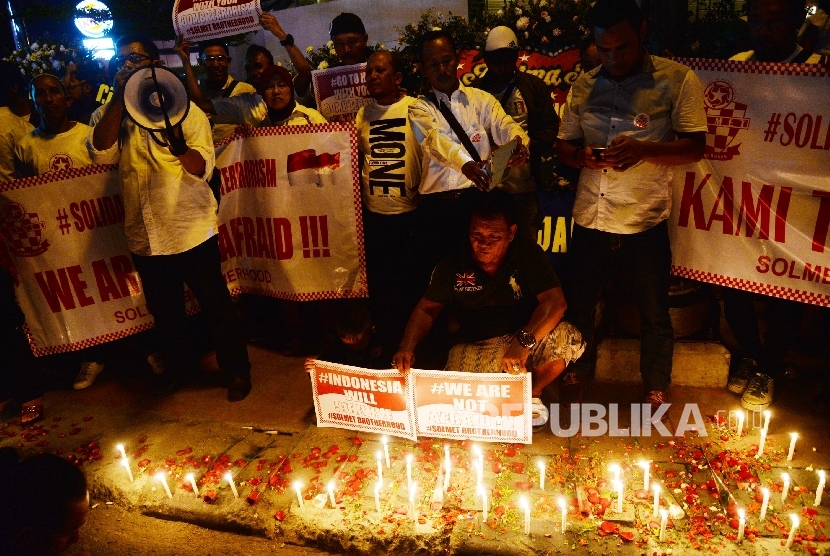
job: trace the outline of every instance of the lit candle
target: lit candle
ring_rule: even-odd
[[[376,510],[379,514],[381,512],[380,497],[379,498],[380,491],[382,487],[382,481],[378,480],[375,485],[374,492]],[[411,490],[411,485],[410,488]]]
[[[660,509],[661,520],[659,536],[659,542],[665,542],[666,530],[668,518],[668,509]]]
[[[611,482],[615,488],[617,495],[617,513],[622,513],[623,509],[623,482],[620,480],[615,480]]]
[[[134,481],[133,474],[132,474],[129,462],[127,459],[122,459],[120,462],[121,464],[125,469],[128,475],[130,482],[133,483]]]
[[[824,470],[819,470],[818,473],[820,478],[816,493],[814,505],[816,506],[820,506],[824,488],[825,486],[826,475]]]
[[[381,480],[383,479],[382,453],[379,451],[376,452],[377,466],[377,471],[378,479]]]
[[[410,512],[412,516],[412,520],[415,521],[417,520],[415,502],[415,495],[417,488],[417,483],[413,483],[409,490]]]
[[[127,458],[123,444],[118,444],[116,447],[120,454],[122,459],[126,459]]]
[[[389,468],[391,467],[389,453],[388,444],[388,440],[386,436],[383,436],[381,439],[383,446],[385,461],[386,467]]]
[[[765,442],[766,440],[766,433],[767,432],[762,429],[759,443],[759,447],[757,453],[755,457],[759,458],[763,455]]]
[[[789,488],[790,486],[790,480],[789,476],[786,472],[781,474],[783,481],[782,498],[781,496],[782,508],[786,502]]]
[[[302,494],[302,485],[299,481],[295,481],[293,484],[297,497],[299,508],[302,509],[304,505]]]
[[[196,481],[194,476],[192,473],[188,473],[185,477],[185,479],[189,482],[194,493],[198,498],[199,494],[199,493]]]
[[[168,497],[172,499],[172,494],[169,488],[164,472],[158,471],[155,476],[162,484],[165,491]]]
[[[792,461],[794,454],[795,447],[798,436],[797,432],[790,432],[791,440],[787,457],[787,461]]]
[[[445,492],[448,488],[450,483],[451,465],[450,458],[449,445],[445,443],[444,447],[445,455],[445,471],[443,488]]]
[[[610,464],[608,468],[611,472],[615,474],[613,481],[614,480],[619,480],[620,478],[620,471],[621,473],[620,466],[617,464]]]
[[[739,411],[737,414],[737,436],[741,438],[743,430],[745,416],[743,411]]]
[[[225,480],[227,481],[230,486],[235,498],[239,498],[238,490],[237,489],[234,482],[232,474],[229,472],[224,475]]]
[[[763,499],[761,508],[760,513],[760,522],[763,522],[765,519],[769,501],[770,493],[769,489],[763,486],[761,489],[763,495]]]
[[[538,464],[540,475],[539,480],[540,486],[540,490],[545,490],[545,483],[546,467],[545,462],[540,460]]]
[[[771,416],[771,412],[770,410],[766,410],[763,412],[764,418],[763,430],[765,434],[768,433],[768,429],[770,421]]]
[[[412,482],[412,468],[413,454],[407,454],[406,459],[406,464],[407,484],[408,488],[411,488]]]
[[[559,496],[558,500],[558,504],[561,511],[561,533],[565,535],[566,529],[566,525],[567,505],[564,497]]]
[[[739,525],[738,532],[737,543],[742,543],[744,537],[745,525],[745,511],[742,507],[738,509],[739,521]]]
[[[643,461],[638,463],[639,466],[643,468],[643,490],[649,491],[649,485],[650,461]]]
[[[524,531],[525,535],[530,535],[530,507],[527,498],[523,495],[520,500],[520,505],[524,508],[525,512]]]
[[[655,517],[658,515],[660,504],[660,495],[661,489],[660,485],[655,483],[653,486],[654,495],[652,516]]]
[[[797,515],[793,513],[794,514],[790,514],[790,518],[792,522],[792,524],[785,547],[790,548],[794,540],[795,533],[800,523]]]
[[[327,485],[327,489],[329,497],[330,504],[332,508],[335,508],[336,506],[334,494],[335,485],[333,480],[329,481]]]
[[[482,500],[482,521],[485,522],[487,521],[488,513],[488,501],[486,492],[482,485],[477,488],[477,491]]]

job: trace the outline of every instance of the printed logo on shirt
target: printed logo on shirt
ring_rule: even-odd
[[[481,140],[481,135],[480,133],[476,133],[475,135],[471,137],[471,141],[475,143],[480,142]]]
[[[69,169],[73,167],[73,163],[72,158],[67,154],[63,153],[59,153],[52,156],[49,162],[50,171],[54,172],[58,172],[64,170]]]
[[[650,124],[650,116],[645,113],[640,113],[635,117],[633,122],[636,128],[647,129]]]
[[[40,220],[37,213],[29,213],[23,205],[16,202],[9,202],[0,208],[0,233],[5,239],[15,256],[27,257],[36,256],[45,252],[50,245],[48,241],[42,238],[45,222]]]
[[[405,159],[406,153],[405,140],[406,118],[392,118],[370,122],[369,142],[371,160],[366,161],[369,165],[369,194],[390,197],[405,197]]]
[[[523,115],[527,113],[525,102],[522,100],[517,100],[512,102],[513,108],[511,115],[516,116]]]
[[[476,280],[475,273],[456,273],[456,284],[454,290],[461,292],[469,292],[480,291],[484,287],[476,285]]]
[[[509,284],[513,291],[514,298],[518,300],[522,299],[522,293],[521,288],[517,282],[515,278],[515,273],[509,278]]]

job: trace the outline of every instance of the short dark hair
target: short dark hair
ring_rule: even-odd
[[[492,220],[500,216],[504,218],[509,227],[517,223],[515,204],[511,195],[501,191],[483,192],[476,190],[470,192],[471,196],[471,217],[478,217],[487,220]]]
[[[117,50],[124,46],[134,43],[140,43],[145,51],[150,57],[151,60],[155,61],[160,59],[160,55],[159,50],[155,43],[148,36],[139,34],[131,34],[120,37],[116,43],[116,50]]]
[[[245,58],[247,59],[252,56],[256,54],[261,54],[265,56],[268,60],[271,65],[274,65],[274,58],[272,53],[266,48],[259,45],[253,44],[247,47]]]
[[[224,40],[220,39],[212,39],[199,43],[200,56],[204,56],[204,52],[207,48],[214,47],[220,47],[224,49],[226,55],[230,57],[230,53],[228,45]]]
[[[584,55],[587,50],[596,43],[595,38],[592,33],[588,33],[580,39],[579,44],[579,49],[580,55]]]
[[[440,39],[446,39],[450,44],[454,52],[457,52],[457,47],[455,41],[450,33],[442,28],[437,30],[430,30],[423,34],[417,45],[417,52],[419,61],[423,59],[425,45],[430,42]]]
[[[26,79],[18,66],[6,60],[0,60],[0,106],[7,106],[9,102],[9,90],[16,85],[18,94],[25,96],[26,86]]]
[[[384,49],[380,50],[376,50],[370,54],[369,58],[378,54],[385,54],[389,56],[390,62],[393,72],[403,74],[401,75],[406,75],[406,64],[402,56],[398,52]]]
[[[642,12],[637,4],[634,0],[597,0],[589,15],[588,22],[591,29],[599,28],[602,29],[608,29],[622,22],[628,22],[634,30],[639,32],[641,25],[644,20]]]
[[[25,527],[32,527],[36,534],[51,534],[67,521],[69,505],[87,499],[87,482],[85,476],[76,466],[65,459],[52,454],[38,454],[19,462],[17,451],[10,447],[0,448],[0,499],[4,500],[0,514],[0,538],[7,536],[2,533],[15,534]]]
[[[367,302],[359,299],[348,299],[343,301],[339,304],[335,321],[335,327],[339,336],[341,337],[358,335],[371,329],[372,321],[370,310]]]
[[[90,59],[82,59],[76,63],[76,68],[74,73],[79,81],[86,81],[91,84],[100,81],[102,75],[105,73],[102,65],[98,60]]]

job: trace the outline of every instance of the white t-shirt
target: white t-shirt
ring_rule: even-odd
[[[10,181],[15,179],[14,159],[14,146],[18,140],[35,128],[29,122],[29,116],[22,117],[16,116],[8,107],[4,106],[0,108],[0,182]]]
[[[372,212],[389,215],[400,214],[414,210],[418,203],[418,190],[421,174],[422,155],[420,146],[408,122],[409,106],[419,100],[410,96],[406,96],[391,105],[379,105],[376,100],[360,109],[355,119],[358,135],[358,148],[364,156],[361,177],[364,205]]]
[[[72,168],[78,168],[91,165],[92,161],[86,146],[86,139],[92,128],[85,124],[73,121],[73,127],[67,131],[56,134],[49,134],[39,129],[34,130],[20,139],[15,146],[14,153],[15,174],[17,178],[24,178]]]

